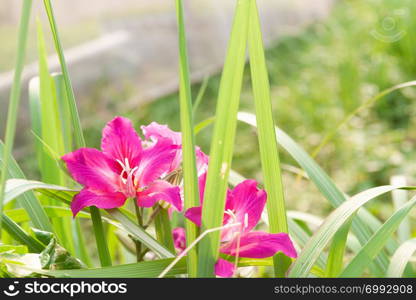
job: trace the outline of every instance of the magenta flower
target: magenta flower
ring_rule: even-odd
[[[162,125],[155,122],[153,122],[147,126],[141,126],[142,131],[146,139],[150,139],[155,143],[162,139],[170,139],[171,143],[178,146],[178,150],[176,151],[175,158],[173,159],[168,171],[169,172],[175,171],[181,167],[182,159],[182,140],[181,133],[173,131],[166,125]],[[198,176],[200,176],[207,171],[208,163],[208,156],[197,146],[195,150],[196,154],[196,160]]]
[[[174,245],[176,249],[178,249],[181,253],[185,248],[186,250],[186,236],[185,229],[181,227],[176,227],[178,228],[173,229],[172,233],[173,237]]]
[[[109,209],[122,206],[128,198],[135,198],[139,207],[150,207],[160,200],[170,203],[178,210],[182,210],[182,203],[180,197],[180,188],[162,180],[162,176],[168,173],[176,154],[178,146],[172,143],[170,139],[161,138],[147,147],[143,147],[143,143],[128,119],[121,117],[116,117],[105,126],[101,143],[101,151],[91,148],[81,148],[62,157],[66,164],[69,171],[74,179],[85,187],[74,198],[71,204],[71,208],[74,216],[85,207],[94,206],[104,209]]]
[[[287,233],[279,233],[275,234],[258,231],[252,231],[259,221],[266,202],[266,191],[258,189],[256,181],[252,180],[245,180],[227,193],[223,225],[235,223],[241,224],[239,226],[229,227],[221,231],[221,241],[220,252],[227,255],[249,258],[265,258],[270,257],[281,251],[289,257],[296,258],[297,254],[295,249]],[[218,276],[225,277],[230,277],[234,272],[234,264],[224,259],[219,259],[216,264],[215,268],[215,272]],[[202,206],[187,209],[185,217],[201,227],[201,218]],[[199,187],[203,189],[205,184],[202,182]]]

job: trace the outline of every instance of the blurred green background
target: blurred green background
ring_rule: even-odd
[[[384,90],[400,83],[416,79],[416,6],[416,2],[411,0],[340,0],[333,2],[330,11],[294,31],[279,31],[278,37],[268,39],[267,60],[272,88],[272,98],[276,123],[289,134],[310,153],[314,151],[325,135],[336,127],[344,118],[367,100]],[[372,186],[388,184],[393,175],[404,175],[413,186],[416,170],[414,162],[416,151],[415,112],[416,88],[411,87],[390,93],[356,116],[334,136],[318,154],[316,160],[345,192],[352,194]],[[154,99],[134,102],[142,87],[139,81],[129,81],[122,77],[117,81],[112,78],[101,77],[92,85],[76,94],[81,107],[81,114],[89,146],[99,147],[102,126],[115,115],[123,115],[132,119],[137,127],[155,121],[168,125],[175,130],[179,130],[179,112],[176,88],[167,88]],[[319,215],[326,215],[330,207],[316,191],[312,184],[288,171],[295,163],[282,151],[286,195],[289,208],[297,209]],[[237,135],[233,168],[244,176],[262,180],[256,133],[248,127],[240,124]],[[214,68],[197,77],[192,88],[195,98],[201,86],[202,77],[208,78],[208,85],[195,116],[196,123],[214,115],[220,76]],[[99,36],[99,29],[92,19],[84,19],[82,24],[66,27],[67,46]],[[243,85],[241,111],[254,111],[248,68]],[[369,208],[384,219],[391,214],[392,206],[387,197],[382,201],[371,202]],[[33,155],[17,155],[25,171],[34,178],[38,176]],[[210,127],[198,134],[197,143],[209,153]],[[5,45],[13,42],[3,39],[2,50],[9,54],[9,58],[0,57],[0,69],[9,67],[13,50]],[[117,29],[117,20],[135,19],[127,12],[107,22]],[[295,1],[300,4],[294,10],[312,6],[312,1]],[[161,16],[165,13],[164,8],[154,8],[151,13]],[[197,40],[193,44],[191,38],[191,51],[198,51]],[[209,36],[214,49],[217,35]],[[0,36],[7,36],[6,31],[4,25],[0,30]],[[29,59],[35,59],[36,52],[29,52]],[[196,9],[196,0],[187,10]],[[150,10],[142,10],[140,14],[146,14]],[[222,48],[219,53],[225,54]]]

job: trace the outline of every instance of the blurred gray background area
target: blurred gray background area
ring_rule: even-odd
[[[88,0],[53,0],[53,4],[73,84],[81,112],[81,117],[107,113],[106,109],[101,110],[96,107],[112,107],[117,106],[117,110],[128,110],[176,91],[178,83],[177,72],[177,33],[174,0]],[[208,75],[219,72],[223,63],[232,20],[233,12],[236,0],[184,0],[192,79],[195,83]],[[325,17],[329,12],[332,0],[258,0],[266,45],[275,41],[281,36],[295,33],[314,20]],[[18,21],[20,16],[21,1],[13,0],[0,0],[0,136],[3,137],[10,86],[12,81],[15,56]],[[27,63],[23,77],[23,91],[18,123],[19,129],[16,139],[17,149],[23,148],[29,135],[28,130],[29,118],[28,114],[27,87],[29,80],[37,74],[35,17],[39,16],[42,21],[50,55],[49,64],[52,73],[60,70],[50,38],[50,32],[41,1],[33,1],[31,29],[27,52]],[[98,99],[94,96],[102,94],[102,90],[108,90],[110,85],[115,96],[113,104],[111,95]]]

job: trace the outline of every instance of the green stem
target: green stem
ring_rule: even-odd
[[[156,214],[155,221],[155,225],[157,240],[164,246],[173,253],[175,253],[175,249],[174,246],[171,226],[167,209],[160,208],[160,212]]]
[[[136,250],[137,262],[140,262],[142,259],[143,258],[142,253],[142,243],[139,241],[135,239],[134,242],[136,246]],[[135,209],[137,220],[139,226],[143,227],[143,223],[142,212],[140,208],[136,205],[135,204]]]
[[[70,111],[73,129],[74,129],[76,147],[80,148],[85,147],[86,143],[83,134],[79,116],[76,104],[75,97],[63,51],[63,48],[59,36],[52,6],[50,0],[44,0],[44,5],[48,18],[54,41],[55,49],[57,53],[59,60],[65,84],[65,89],[67,96],[67,101]],[[105,236],[100,211],[95,207],[91,207],[90,209],[96,241],[100,259],[101,265],[106,266],[111,265],[111,258]]]
[[[260,22],[256,1],[252,0],[250,10],[250,23],[248,37],[249,54],[252,84],[254,97],[257,123],[260,155],[261,162],[264,178],[264,183],[267,194],[267,208],[269,220],[269,231],[272,233],[288,232],[288,228],[283,187],[280,165],[279,154],[273,120],[269,81],[265,58]],[[285,274],[291,262],[291,259],[280,253],[273,257],[275,277],[285,277]]]
[[[90,209],[91,217],[93,225],[99,257],[102,268],[103,267],[112,265],[111,258],[108,248],[107,241],[105,235],[102,221],[100,212],[98,208],[94,206],[91,206]]]
[[[180,97],[180,119],[181,123],[183,160],[182,158],[184,185],[184,205],[186,209],[199,205],[198,177],[197,176],[195,148],[195,141],[193,126],[193,120],[192,101],[188,59],[183,8],[182,0],[176,0],[176,7],[178,27],[179,52],[180,80],[179,99]],[[192,248],[187,255],[187,259],[188,273],[189,277],[197,277],[197,266],[198,260],[196,248]],[[197,233],[197,226],[192,222],[186,219],[185,223],[186,235],[186,241],[188,247],[196,239]],[[168,212],[163,212],[156,217],[156,221],[162,221],[171,222],[163,216]],[[166,240],[169,244],[173,234],[169,233],[170,239]],[[202,93],[200,98],[202,98]]]
[[[21,91],[21,76],[24,66],[29,23],[32,0],[24,0],[22,8],[22,14],[20,20],[17,50],[17,56],[14,77],[9,100],[9,105],[7,119],[4,150],[3,157],[3,163],[0,180],[0,215],[3,210],[3,203],[5,191],[5,186],[7,178],[9,162],[10,159],[14,141],[16,127],[17,117]],[[0,218],[0,236],[2,226]]]

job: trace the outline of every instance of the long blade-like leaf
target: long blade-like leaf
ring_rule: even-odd
[[[387,186],[381,186],[374,188],[362,192],[352,197],[332,212],[318,230],[311,238],[305,246],[297,259],[292,265],[288,275],[291,277],[306,277],[319,255],[325,248],[331,239],[335,234],[357,210],[369,201],[381,195],[401,187]]]
[[[130,264],[120,265],[116,266],[93,269],[62,270],[52,271],[39,271],[40,273],[51,276],[58,277],[87,278],[147,278],[156,277],[171,263],[173,259],[163,259]],[[186,259],[184,258],[179,261],[169,272],[167,275],[173,276],[174,275],[178,275],[186,273]]]
[[[278,142],[299,164],[305,171],[310,179],[317,187],[333,207],[337,207],[347,200],[347,196],[339,190],[339,189],[325,172],[291,137],[278,127],[275,128]],[[372,230],[376,230],[380,225],[376,219],[364,209],[358,212],[357,217],[352,220],[352,228],[360,243],[363,244],[372,236]],[[382,252],[373,265],[375,273],[379,274],[383,274],[388,265],[388,257]],[[252,114],[243,112],[239,112],[238,115],[239,120],[252,126],[256,127],[256,117]],[[386,246],[390,249],[394,249],[393,241],[391,239]]]
[[[412,256],[416,251],[416,238],[414,238],[404,242],[396,251],[392,257],[389,267],[386,273],[387,277],[400,277],[402,276],[406,266]]]
[[[210,152],[210,160],[204,198],[204,204],[202,214],[202,231],[221,226],[223,218],[227,185],[232,159],[233,147],[237,122],[237,114],[239,103],[246,52],[249,16],[250,0],[237,0],[237,6],[228,49],[220,84],[215,123]],[[210,234],[201,241],[198,248],[198,277],[209,277],[214,275],[214,265],[218,256],[218,252],[220,240],[220,232],[217,231]]]
[[[183,160],[182,165],[183,169],[184,191],[184,202],[185,210],[199,205],[199,197],[195,150],[195,141],[193,127],[192,98],[191,93],[191,87],[189,71],[189,66],[187,50],[183,8],[182,0],[176,0],[176,8],[178,27],[179,51],[180,83],[179,91],[180,105],[180,114],[182,138],[182,154]],[[192,248],[188,253],[187,257],[188,261],[188,272],[190,277],[195,277],[197,273],[197,256],[196,249]],[[192,222],[186,219],[185,223],[186,233],[186,241],[188,246],[196,239],[197,233],[197,226]]]
[[[46,214],[39,201],[31,190],[26,193],[23,193],[21,197],[17,197],[18,204],[25,209],[29,215],[34,227],[49,232],[53,232],[52,226]],[[13,157],[9,157],[8,174],[8,178],[14,178],[25,179],[24,174]],[[0,140],[0,165],[3,165],[3,161],[2,159],[4,151],[4,145]]]
[[[281,175],[279,155],[274,127],[270,94],[270,87],[265,59],[261,29],[256,1],[251,1],[250,14],[250,22],[248,40],[251,76],[255,105],[256,114],[258,122],[257,124],[260,154],[263,173],[263,179],[267,196],[267,209],[269,216],[269,229],[271,233],[288,232],[283,186]],[[277,277],[284,277],[291,260],[281,253],[274,256],[274,272]]]
[[[399,226],[403,220],[409,213],[416,204],[416,197],[414,197],[404,205],[398,210],[388,219],[362,248],[357,254],[350,262],[343,271],[340,276],[343,277],[356,277],[360,276],[367,266],[368,261],[373,260],[376,256],[383,248],[385,243]]]
[[[6,181],[8,177],[8,168],[10,159],[12,152],[14,141],[16,126],[19,103],[20,103],[21,85],[21,77],[24,66],[29,23],[32,0],[23,0],[22,13],[20,20],[17,49],[17,57],[15,67],[13,82],[10,95],[5,136],[5,143],[3,155],[3,163],[0,176],[0,214],[2,213]],[[2,226],[0,218],[0,236]]]
[[[80,120],[76,104],[75,97],[63,51],[63,49],[58,32],[53,10],[50,0],[44,0],[44,6],[47,13],[51,31],[53,36],[55,47],[59,60],[65,83],[65,88],[67,96],[68,105],[70,109],[73,129],[74,129],[75,141],[78,148],[85,147],[86,143],[83,134]],[[100,261],[102,266],[106,266],[111,265],[111,258],[109,254],[108,246],[106,240],[100,212],[97,208],[93,206],[90,209],[92,215],[93,227],[97,245],[97,249],[100,253]]]

